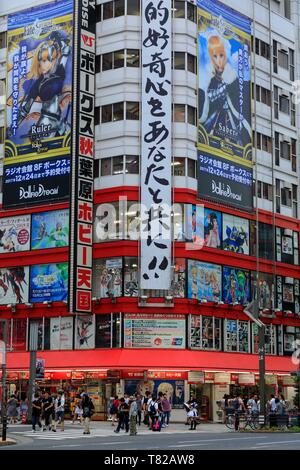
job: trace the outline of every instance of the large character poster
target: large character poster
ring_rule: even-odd
[[[69,209],[63,209],[63,210],[38,213],[32,214],[31,249],[37,249],[59,247],[68,246],[69,232]]]
[[[59,301],[67,300],[68,294],[68,263],[59,263],[55,264],[35,265],[31,267],[30,274],[30,302]]]
[[[5,253],[25,251],[30,250],[30,215],[20,215],[15,217],[3,218],[0,219],[0,253]]]
[[[28,302],[29,275],[29,268],[20,266],[21,267],[5,268],[0,268],[0,305],[13,304],[24,303]]]
[[[250,62],[251,46],[251,20],[215,0],[198,0],[198,144],[199,196],[206,197],[250,210],[253,204],[252,197],[252,140],[251,117],[251,85],[250,76],[251,66]]]
[[[237,303],[243,305],[247,304],[250,300],[250,275],[249,271],[241,269],[224,266],[223,269],[223,302],[230,304],[235,304]]]
[[[4,206],[10,206],[56,198],[68,195],[63,187],[62,179],[67,187],[65,175],[70,173],[70,163],[69,158],[70,144],[72,89],[72,50],[73,0],[64,0],[32,8],[8,16],[7,55],[7,87],[6,128],[4,174],[4,183],[7,187],[8,195],[4,197]],[[62,159],[67,161],[62,165]],[[48,180],[53,180],[51,185]]]
[[[188,260],[188,298],[193,298],[195,299],[216,302],[221,300],[222,286],[222,269],[220,265],[209,264],[194,260]]]

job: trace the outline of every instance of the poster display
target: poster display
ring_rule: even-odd
[[[250,272],[242,269],[223,266],[223,301],[226,303],[233,304],[237,303],[242,305],[246,305],[250,300]]]
[[[6,268],[0,268],[0,305],[13,304],[23,303],[28,302],[29,271],[29,267],[24,267],[20,267]]]
[[[222,246],[224,250],[242,254],[249,255],[249,221],[246,219],[234,216],[229,214],[223,213],[223,233]]]
[[[55,317],[50,319],[50,350],[63,350],[72,349],[73,345],[73,318],[67,317]]]
[[[111,297],[118,297],[122,295],[122,258],[111,258],[109,259],[103,259],[95,260],[94,269],[93,284],[94,286],[93,291],[93,295],[100,298]]]
[[[264,273],[259,271],[259,291],[258,295],[259,301],[259,309],[274,309],[274,279],[272,274]],[[252,272],[251,279],[252,277],[252,297],[253,299],[257,298],[256,279],[256,272]]]
[[[204,208],[204,245],[211,248],[221,248],[222,244],[222,216],[221,212],[215,211],[210,210],[212,209]]]
[[[129,348],[179,349],[185,349],[185,315],[153,314],[125,314],[124,319],[124,347]]]
[[[204,209],[203,205],[193,204],[185,205],[185,226],[186,224],[185,231],[186,241],[192,242],[192,243],[202,247],[203,246],[204,232],[204,228],[203,224],[204,220]]]
[[[30,249],[30,215],[18,215],[20,216],[5,218],[5,217],[0,219],[0,253],[4,253],[26,251]]]
[[[69,228],[69,209],[63,209],[63,210],[47,212],[37,213],[32,214],[31,246],[31,249],[37,249],[59,247],[68,246]]]
[[[188,260],[188,298],[211,301],[217,302],[217,301],[221,300],[222,288],[222,269],[220,265],[209,264],[194,260]]]
[[[184,401],[184,380],[148,380],[146,381],[133,379],[131,380],[125,380],[125,386],[124,390],[125,394],[132,395],[136,393],[140,394],[141,396],[145,396],[145,392],[149,391],[156,396],[161,392],[166,395],[171,405],[171,409],[182,409]]]
[[[76,315],[75,332],[75,349],[95,349],[95,331],[94,316],[86,315]]]
[[[250,62],[251,46],[251,20],[216,0],[198,0],[198,149],[198,191],[199,197],[206,197],[217,202],[224,203],[249,210],[253,207],[252,194],[252,141],[251,118],[251,80],[250,76],[251,66]]]
[[[6,125],[3,204],[5,207],[35,203],[44,199],[53,200],[65,196],[64,192],[68,189],[68,179],[62,177],[60,159],[63,155],[69,168],[72,90],[72,43],[73,21],[73,0],[66,0],[51,3],[8,15],[7,54],[7,82]]]
[[[184,298],[185,296],[186,284],[186,259],[184,258],[175,258],[174,271],[173,278],[171,286],[172,293],[175,298]]]
[[[68,280],[68,263],[56,263],[58,264],[37,265],[31,266],[30,273],[30,302],[59,301],[67,300],[68,294],[67,286]]]

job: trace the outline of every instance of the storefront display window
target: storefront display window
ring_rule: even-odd
[[[50,317],[50,350],[67,350],[73,348],[73,318],[67,317]]]
[[[221,319],[216,318],[214,317],[190,315],[190,345],[191,349],[219,350],[221,350]]]
[[[138,258],[134,257],[125,257],[124,260],[124,294],[125,296],[134,297],[138,296],[139,283],[138,280]]]
[[[95,319],[96,319],[95,344],[95,348],[116,348],[121,347],[121,315],[118,313],[114,314],[96,315]]]
[[[7,350],[11,350],[12,345],[11,338],[12,329],[11,328],[12,324],[12,320],[10,319],[6,319],[7,325],[7,343],[6,341],[7,346]],[[4,322],[0,321],[0,340],[3,340],[4,326]]]
[[[246,219],[238,217],[223,213],[223,235],[222,246],[223,250],[230,251],[237,253],[248,255],[249,253],[249,221]]]
[[[95,345],[95,334],[94,315],[76,315],[75,340],[75,349],[94,349]]]
[[[259,229],[258,230],[258,256],[261,258],[272,260],[274,259],[274,231],[272,225],[259,222],[258,225]],[[251,240],[250,238],[251,246],[251,250],[250,252],[252,256],[257,256],[256,249],[256,221],[251,221],[250,226]]]
[[[265,354],[272,355],[276,355],[276,325],[269,324],[265,324]],[[254,354],[258,354],[259,346],[259,327],[254,322],[252,325],[252,351]]]
[[[236,320],[226,319],[225,322],[225,350],[235,352],[249,352],[249,322]]]
[[[186,274],[185,276],[186,268],[186,260],[183,258],[176,258],[175,260],[174,271],[174,277],[172,281],[171,288],[174,297],[177,298],[184,298],[185,296],[185,292]]]
[[[278,261],[290,264],[298,264],[298,233],[290,229],[276,227],[276,245],[277,261]]]
[[[244,305],[248,303],[250,299],[250,280],[249,271],[241,270],[243,269],[232,268],[225,266],[223,268],[223,302],[230,304],[239,304]]]
[[[28,346],[28,350],[31,343],[31,342],[36,334],[38,335],[37,342],[37,350],[41,350],[45,348],[43,348],[44,324],[43,318],[39,318],[35,319],[29,319],[29,329]]]
[[[93,268],[93,296],[96,297],[101,298],[118,297],[122,295],[122,258],[112,258],[108,259],[99,259],[95,261]]]
[[[13,326],[12,345],[12,349],[16,351],[19,350],[26,350],[26,346],[27,324],[27,319],[25,318],[22,318],[18,319],[13,319]]]
[[[258,295],[259,299],[259,308],[263,310],[266,309],[274,309],[274,288],[273,275],[265,273],[259,272],[258,276],[259,282],[259,291]],[[251,272],[252,284],[252,298],[257,298],[256,285],[256,272]]]
[[[277,290],[278,308],[282,309],[285,313],[299,313],[299,280],[289,277],[283,277],[277,276]]]

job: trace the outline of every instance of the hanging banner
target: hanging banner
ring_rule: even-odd
[[[172,122],[171,69],[171,39],[172,5],[171,0],[142,0],[142,101],[141,172],[141,256],[140,285],[141,289],[170,289],[171,281],[171,268],[172,264],[171,255],[172,240],[171,219],[171,166],[172,144],[171,136]]]
[[[69,280],[68,312],[72,313],[79,312],[91,313],[92,309],[92,242],[93,220],[93,168],[94,146],[94,119],[95,97],[95,64],[96,2],[92,0],[75,0],[74,23],[73,101],[71,171],[70,218]]]
[[[198,0],[198,133],[198,195],[216,202],[230,205],[247,210],[252,210],[253,205],[252,196],[252,151],[250,58],[251,50],[251,20],[221,3],[216,0]]]
[[[71,136],[72,70],[73,51],[72,46],[73,16],[73,0],[65,0],[51,3],[8,15],[7,56],[7,89],[5,155],[3,174],[3,207],[8,207],[34,204],[38,202],[57,200],[68,196],[69,180],[70,164],[69,157]]]

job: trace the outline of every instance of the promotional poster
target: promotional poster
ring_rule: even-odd
[[[188,260],[188,298],[211,301],[216,302],[221,300],[222,286],[222,269],[220,265],[209,264],[194,260]]]
[[[149,391],[157,397],[159,392],[166,394],[169,401],[171,405],[171,409],[182,409],[184,401],[184,380],[151,380],[145,381],[144,380],[132,380],[126,380],[124,392],[129,395],[133,395],[137,393],[144,396],[146,391]]]
[[[175,258],[174,270],[173,279],[171,285],[171,289],[174,297],[177,298],[184,298],[185,296],[186,284],[186,259],[184,258]]]
[[[249,255],[249,220],[223,213],[223,237],[222,246],[224,250],[242,254]]]
[[[221,248],[222,244],[222,214],[217,211],[213,211],[209,209],[205,208],[204,213],[204,245],[211,248]]]
[[[206,197],[212,200],[248,210],[252,210],[252,141],[251,118],[251,65],[250,61],[251,49],[251,20],[221,3],[216,0],[198,0],[198,149],[198,191],[199,197]]]
[[[63,209],[63,210],[39,213],[32,214],[31,246],[31,249],[36,249],[60,247],[66,246],[68,245],[69,229],[69,209]]]
[[[12,304],[16,304],[28,302],[29,275],[29,267],[15,267],[11,268],[0,268],[0,305]]]
[[[53,200],[67,196],[69,186],[65,176],[70,174],[70,139],[72,102],[72,43],[73,21],[73,0],[64,0],[28,9],[8,16],[7,53],[7,81],[6,128],[4,170],[4,194],[3,203],[4,207],[33,204],[47,199]]]
[[[122,295],[122,258],[112,258],[110,259],[104,259],[96,260],[95,265],[93,280],[94,287],[93,290],[93,296],[103,298],[112,296],[113,297],[118,297]]]
[[[93,349],[95,346],[95,331],[94,318],[93,316],[85,315],[79,316],[79,314],[76,318],[75,342],[75,349]]]
[[[67,288],[68,276],[68,263],[59,263],[57,264],[37,265],[31,266],[30,275],[30,302],[59,301],[67,300],[68,294]]]
[[[259,272],[259,291],[258,295],[259,301],[259,308],[264,309],[274,309],[274,282],[273,275],[267,273]],[[256,285],[256,273],[252,271],[252,298],[255,299],[257,298]]]
[[[185,235],[186,241],[192,242],[192,243],[202,247],[203,245],[203,235],[204,231],[203,227],[204,213],[204,209],[203,205],[193,204],[186,204],[185,207],[185,224],[186,226],[185,231]]]
[[[73,318],[67,317],[55,317],[50,319],[50,350],[61,350],[72,349],[73,345]]]
[[[0,253],[4,253],[24,251],[30,250],[30,215],[19,215],[19,216],[7,218],[0,218]]]
[[[223,301],[229,304],[233,304],[237,303],[243,305],[247,304],[250,299],[250,275],[249,271],[244,270],[225,266],[223,268]]]

